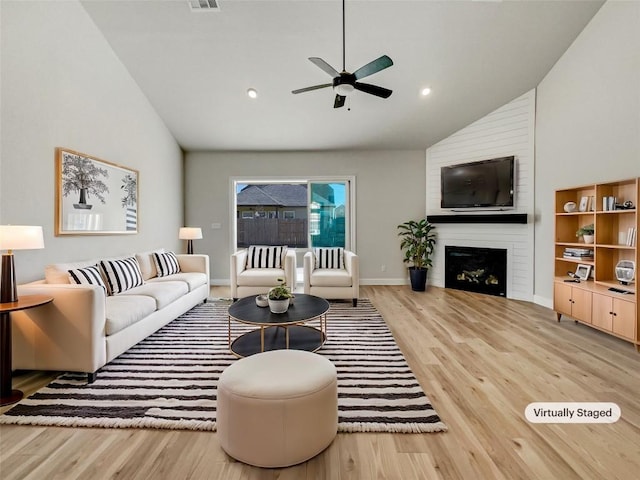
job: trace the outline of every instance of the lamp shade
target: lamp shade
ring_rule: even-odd
[[[179,239],[186,240],[203,239],[201,227],[182,227],[179,231]]]
[[[6,225],[0,225],[0,250],[16,250],[39,249],[44,249],[43,228],[40,226]]]

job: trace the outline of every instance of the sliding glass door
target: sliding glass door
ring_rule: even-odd
[[[236,249],[245,248],[250,245],[287,245],[304,251],[316,247],[344,247],[348,249],[354,249],[353,203],[355,182],[354,177],[342,178],[279,179],[275,178],[232,179],[233,203],[233,225],[232,240]]]
[[[349,183],[345,181],[319,182],[308,182],[309,199],[308,203],[309,219],[309,244],[310,248],[319,247],[346,247],[348,238],[348,224]]]

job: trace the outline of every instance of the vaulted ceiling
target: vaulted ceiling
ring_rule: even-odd
[[[344,108],[333,109],[334,93],[330,87],[293,96],[293,89],[331,82],[331,77],[309,61],[307,57],[321,57],[338,71],[342,70],[342,5],[340,0],[218,0],[219,11],[192,12],[188,0],[85,0],[81,3],[184,150],[262,150],[425,149],[538,85],[601,6],[602,0],[503,1],[346,0],[346,69],[351,72],[385,53],[393,59],[394,65],[364,80],[394,90],[387,100],[357,91],[350,95]],[[249,88],[256,88],[259,97],[252,101],[246,93]],[[422,87],[431,87],[432,93],[424,98],[419,94]]]

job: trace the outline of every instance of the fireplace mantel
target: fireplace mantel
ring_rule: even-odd
[[[432,224],[445,223],[451,223],[470,224],[474,223],[478,224],[482,223],[487,224],[494,224],[498,223],[503,224],[527,224],[527,213],[517,214],[496,213],[474,214],[453,214],[435,215],[427,215],[427,221]]]

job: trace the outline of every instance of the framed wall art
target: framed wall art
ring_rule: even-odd
[[[133,234],[138,233],[138,189],[139,175],[138,171],[96,158],[86,154],[59,147],[56,151],[56,235],[88,235]]]

